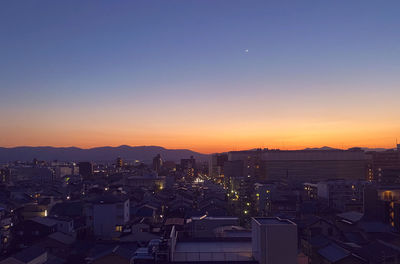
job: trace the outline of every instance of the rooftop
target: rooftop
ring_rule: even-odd
[[[222,220],[220,221],[227,220],[238,220],[238,217],[213,217],[205,216],[207,217],[202,216],[200,217],[193,217],[190,219],[195,220],[211,220],[215,221]]]
[[[345,220],[349,221],[353,223],[355,223],[361,220],[363,216],[363,214],[358,212],[350,211],[352,212],[348,212],[337,214],[337,216]]]
[[[73,244],[75,240],[74,238],[68,235],[64,234],[60,232],[56,232],[54,233],[53,233],[48,236],[49,238],[57,241],[64,244],[69,245]]]
[[[254,218],[253,218],[258,224],[263,225],[294,225],[296,224],[291,221],[286,219],[282,219],[278,217],[273,218],[271,217],[256,217]]]
[[[351,253],[345,249],[335,244],[331,244],[319,250],[318,253],[323,257],[333,263],[345,258],[352,254]]]
[[[33,260],[46,253],[46,250],[42,248],[34,246],[27,248],[13,255],[13,259],[14,258],[25,263],[31,262]]]
[[[100,195],[90,199],[89,201],[92,203],[97,204],[112,204],[117,203],[124,202],[129,199],[127,196],[123,195],[116,195],[108,194],[106,195]]]
[[[35,217],[30,220],[40,224],[50,227],[56,225],[57,223],[56,221],[50,218],[46,217]]]

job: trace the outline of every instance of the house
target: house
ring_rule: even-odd
[[[72,246],[75,241],[75,238],[64,233],[60,232],[56,232],[49,235],[44,239],[37,244],[42,248],[43,248],[49,253],[58,257],[66,259],[70,254],[70,251]]]
[[[115,237],[119,237],[121,233],[130,219],[130,211],[129,198],[124,195],[99,195],[101,196],[96,196],[88,201],[85,214],[87,219],[87,225],[92,227],[94,235],[101,238],[109,239]]]
[[[44,249],[36,246],[32,246],[19,252],[4,260],[0,262],[0,264],[44,264],[48,259],[47,251]]]
[[[312,218],[312,220],[308,223],[303,226],[302,232],[302,236],[307,237],[311,237],[317,235],[323,235],[323,236],[339,238],[342,236],[341,230],[332,222],[323,218],[318,217],[316,218]]]
[[[324,264],[359,264],[366,263],[363,259],[358,256],[354,254],[350,251],[343,248],[334,243],[332,243],[319,250],[318,252],[321,257],[321,263]]]
[[[126,247],[128,246],[116,245],[98,245],[93,249],[91,253],[86,259],[87,263],[94,264],[106,264],[110,263],[117,264],[128,264],[132,263],[135,251],[136,251],[136,247],[132,246]]]
[[[17,242],[17,244],[24,245],[30,244],[57,231],[57,222],[52,219],[45,217],[35,217],[35,218],[19,223],[16,227],[16,234],[15,238]]]

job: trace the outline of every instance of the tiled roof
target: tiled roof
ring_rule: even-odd
[[[347,250],[333,243],[319,250],[318,253],[323,257],[329,261],[333,263],[340,260],[345,258],[351,255],[351,253]]]

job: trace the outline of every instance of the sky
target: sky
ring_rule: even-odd
[[[369,147],[393,147],[400,134],[400,0],[372,1],[366,0],[302,1],[212,0],[109,1],[104,0],[34,1],[0,1],[0,146],[74,146],[86,148],[99,146],[140,145],[157,145],[169,148],[186,148],[205,153],[261,147],[266,148],[295,149],[325,146],[344,148],[356,146]]]

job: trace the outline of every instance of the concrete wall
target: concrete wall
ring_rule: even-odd
[[[267,250],[266,254],[267,260],[266,264],[275,264],[296,263],[297,259],[297,227],[294,225],[272,225],[266,227],[266,246]]]
[[[175,252],[174,255],[173,261],[178,262],[194,262],[199,261],[207,263],[207,262],[232,261],[232,262],[237,261],[249,261],[249,257],[250,253],[248,252]]]
[[[270,223],[257,220],[257,218],[252,218],[252,245],[253,257],[261,264],[283,264],[296,263],[297,259],[297,226],[293,223],[287,220],[281,220],[278,218]]]
[[[69,234],[74,232],[73,220],[69,221],[64,221],[56,219],[55,220],[57,223],[57,230],[66,234]]]
[[[116,221],[116,208],[115,204],[96,204],[94,205],[93,206],[93,227],[94,233],[96,236],[107,237],[111,237],[113,231],[114,232],[115,231]]]

